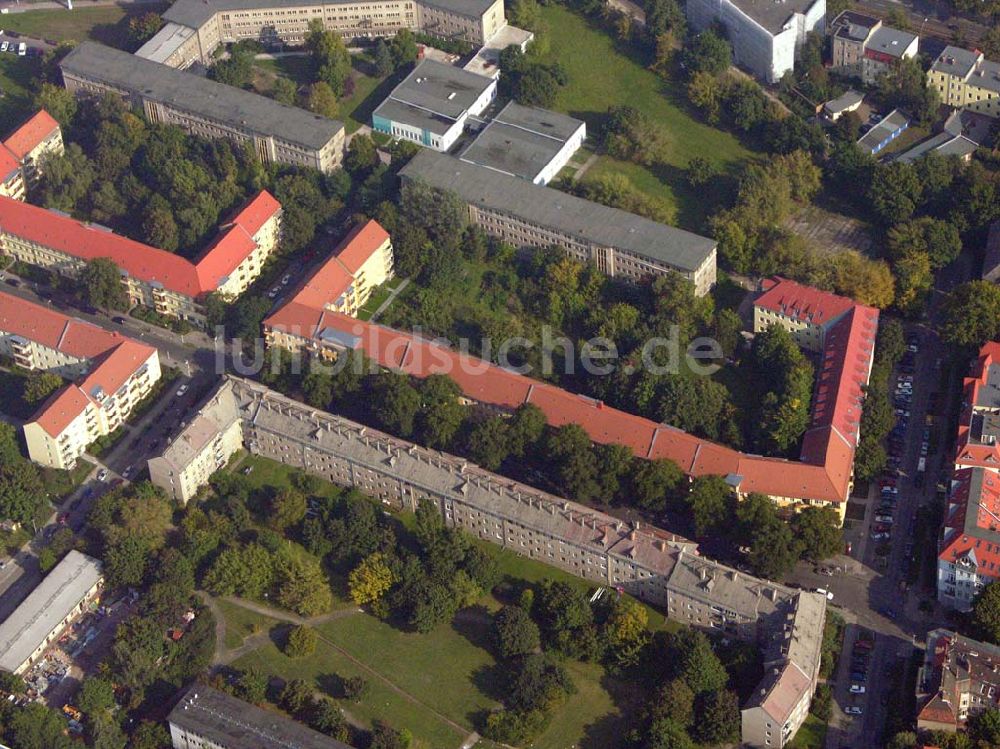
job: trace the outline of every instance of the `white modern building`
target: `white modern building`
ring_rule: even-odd
[[[100,561],[72,549],[65,556],[0,626],[0,670],[16,674],[23,674],[62,633],[66,626],[82,613],[88,604],[97,598],[104,581]]]
[[[734,62],[769,83],[775,83],[787,72],[791,72],[808,33],[825,31],[826,0],[687,0],[686,13],[688,21],[694,29],[701,31],[719,22],[725,29],[733,49]]]
[[[468,118],[481,115],[496,96],[498,80],[425,58],[389,95],[372,114],[372,126],[374,130],[442,152],[448,151],[463,132]]]

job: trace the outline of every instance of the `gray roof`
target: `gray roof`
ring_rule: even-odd
[[[576,132],[585,127],[585,123],[569,116],[547,110],[524,106],[510,102],[494,120],[489,123],[461,155],[461,159],[530,180],[534,179],[552,160]]]
[[[174,471],[179,472],[186,468],[202,451],[213,440],[228,429],[238,417],[238,407],[230,391],[222,389],[218,391],[197,413],[191,421],[169,444],[160,457],[151,459],[165,461]]]
[[[273,710],[266,710],[222,692],[201,684],[194,684],[168,716],[168,722],[226,749],[351,749],[348,745],[313,730]]]
[[[780,3],[773,0],[731,0],[732,4],[767,30],[774,35],[779,34],[794,13],[805,14],[818,0],[784,0]]]
[[[308,0],[176,0],[176,2],[162,14],[165,20],[195,28],[199,28],[212,18],[217,12],[228,11],[292,7],[299,8],[304,6],[319,8],[326,6],[334,6],[353,2],[353,0],[338,0],[323,2],[308,2]],[[494,0],[420,0],[419,4],[440,8],[455,14],[478,18],[491,6]]]
[[[836,36],[857,41],[864,41],[873,28],[881,23],[880,19],[850,10],[845,10],[833,19],[830,26]]]
[[[909,121],[905,114],[897,110],[893,110],[862,137],[858,140],[858,144],[868,152],[872,152],[877,149],[879,145],[892,138],[892,134],[908,125]]]
[[[704,603],[721,606],[752,621],[775,614],[783,603],[788,603],[797,592],[778,583],[757,578],[721,564],[708,558],[685,552],[681,552],[669,578],[669,588]]]
[[[488,88],[495,86],[495,79],[469,72],[455,66],[425,58],[390,93],[389,98],[454,120],[458,118],[472,106]]]
[[[918,37],[914,34],[883,25],[874,31],[866,45],[866,49],[871,49],[884,54],[900,58],[906,50]]]
[[[62,71],[104,82],[181,110],[251,131],[262,136],[273,136],[310,150],[319,150],[343,130],[343,124],[296,107],[287,106],[265,97],[148,60],[93,42],[83,42],[60,62]]]
[[[138,56],[159,63],[164,63],[172,55],[196,33],[195,29],[187,26],[175,23],[167,23],[134,54]]]
[[[403,177],[424,182],[434,187],[454,192],[467,203],[512,213],[527,221],[573,237],[581,242],[616,248],[654,259],[686,272],[696,272],[716,249],[717,241],[681,229],[670,227],[625,211],[608,207],[550,188],[531,184],[521,179],[429,150],[422,150],[399,172]]]
[[[72,549],[34,589],[0,626],[0,670],[15,672],[83,599],[88,591],[101,579],[101,565],[99,561]]]
[[[941,53],[931,66],[930,70],[964,78],[970,73],[977,63],[978,55],[971,51],[958,47],[949,45]]]
[[[824,108],[831,112],[836,113],[860,104],[864,99],[864,94],[853,90],[849,90],[840,96],[825,103]]]
[[[456,119],[450,118],[392,98],[387,98],[374,110],[373,115],[393,122],[400,123],[436,134],[443,135],[456,124]]]

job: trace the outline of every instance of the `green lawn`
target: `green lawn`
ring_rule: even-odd
[[[252,467],[251,475],[245,476],[247,484],[254,490],[268,486],[280,489],[291,487],[291,477],[296,469],[266,458],[251,455],[247,455],[237,468],[242,473],[246,467]],[[327,481],[320,480],[317,496],[333,497],[342,492],[341,488]]]
[[[226,627],[225,644],[226,648],[236,648],[242,645],[246,637],[267,631],[281,622],[220,599],[215,599],[216,603],[224,618]]]
[[[810,713],[800,728],[792,742],[789,745],[789,749],[821,749],[824,747],[827,730],[827,724],[814,715]]]
[[[127,10],[118,6],[78,7],[71,11],[64,9],[45,9],[5,15],[2,23],[4,30],[12,30],[31,37],[45,39],[53,42],[93,40],[123,48],[127,42],[127,18],[133,15],[162,11],[166,6],[143,4]]]
[[[754,155],[733,135],[706,124],[688,104],[681,83],[664,80],[645,68],[633,51],[621,48],[608,33],[593,26],[583,17],[558,5],[550,4],[540,8],[551,37],[551,56],[565,68],[569,82],[558,94],[555,108],[585,120],[590,137],[598,137],[608,108],[614,105],[628,104],[644,112],[663,128],[668,138],[666,164],[653,170],[603,156],[585,173],[584,180],[608,173],[623,173],[641,190],[677,209],[678,225],[693,230],[700,230],[713,201],[705,199],[703,191],[693,192],[685,185],[681,171],[693,156],[701,156],[718,163],[725,171],[734,171],[742,162]]]
[[[9,54],[0,55],[0,91],[3,95],[0,99],[0,133],[7,134],[33,113],[32,79],[40,73],[41,67],[39,57],[20,57]]]

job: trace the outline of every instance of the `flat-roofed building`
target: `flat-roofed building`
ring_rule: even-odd
[[[1000,117],[1000,63],[985,59],[983,53],[948,45],[933,62],[927,74],[927,86],[937,90],[943,104],[960,109],[967,109],[993,117]]]
[[[135,54],[174,67],[186,67],[196,61],[209,65],[218,46],[249,39],[269,45],[303,45],[311,21],[319,21],[325,29],[337,32],[347,39],[390,37],[403,29],[449,39],[462,39],[474,45],[484,45],[506,26],[503,0],[349,0],[326,2],[305,2],[301,0],[178,0],[162,14],[167,24]]]
[[[586,124],[582,121],[563,114],[537,108],[524,106],[510,101],[496,117],[487,124],[461,154],[461,160],[482,166],[541,185],[546,185],[554,178],[583,143],[586,137]]]
[[[693,28],[700,31],[720,22],[726,30],[728,40],[732,46],[734,62],[749,69],[756,76],[769,83],[775,83],[792,70],[809,33],[823,33],[825,29],[826,11],[826,0],[698,0],[688,0],[685,6],[687,19]]]
[[[894,109],[867,132],[858,139],[857,144],[865,153],[876,155],[884,149],[894,140],[902,134],[909,126],[910,122],[906,115],[897,109]]]
[[[142,107],[149,122],[172,124],[205,138],[223,138],[242,144],[249,143],[264,164],[275,163],[309,167],[325,172],[334,171],[342,161],[344,141],[343,123],[252,93],[93,42],[83,42],[59,63],[65,87],[78,96],[99,95],[109,91],[119,94],[131,105]]]
[[[558,244],[571,256],[582,261],[591,261],[608,276],[636,282],[652,276],[677,273],[690,280],[699,296],[707,294],[716,281],[716,240],[672,227],[617,209],[605,206],[547,187],[531,184],[523,179],[425,149],[416,155],[400,172],[402,179],[421,182],[443,191],[453,192],[468,206],[470,221],[489,233],[517,247],[539,248]]]
[[[173,749],[352,749],[348,745],[311,729],[301,723],[273,710],[264,709],[202,684],[192,685],[167,717]]]
[[[161,315],[183,319],[199,325],[205,323],[202,303],[208,294],[217,293],[230,300],[241,294],[258,275],[280,240],[281,206],[267,191],[261,191],[222,224],[214,242],[193,262],[181,256],[123,237],[100,225],[81,222],[61,213],[0,196],[0,253],[26,263],[72,278],[76,278],[90,260],[107,257],[118,266],[125,292],[131,304],[149,307]]]
[[[148,395],[161,375],[157,349],[78,319],[69,318],[49,308],[0,292],[0,352],[25,369],[52,372],[76,381],[60,389],[40,407],[23,428],[29,456],[36,463],[60,469],[72,468],[79,457],[94,440],[112,432],[124,423],[138,402]]]
[[[101,562],[72,549],[45,577],[0,626],[0,670],[16,674],[23,674],[62,633],[68,624],[83,612],[89,603],[97,599],[103,584]]]
[[[480,115],[496,97],[497,79],[475,74],[454,66],[424,58],[372,113],[372,126],[374,130],[439,151],[448,151],[463,132],[468,118]]]
[[[195,496],[200,488],[206,484],[213,473],[226,465],[230,458],[242,447],[243,439],[237,406],[230,390],[218,389],[179,433],[171,439],[162,454],[147,460],[151,483],[165,490],[168,495],[183,505]]]

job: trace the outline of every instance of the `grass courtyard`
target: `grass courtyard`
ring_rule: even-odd
[[[2,25],[5,30],[52,42],[93,40],[116,47],[123,47],[127,40],[127,25],[129,17],[150,12],[162,12],[167,4],[142,4],[128,8],[117,6],[75,7],[72,11],[65,9],[44,9],[8,14],[3,17]]]
[[[32,79],[40,73],[41,65],[38,57],[20,57],[9,54],[0,55],[0,131],[4,136],[26,119],[33,111]]]
[[[551,36],[551,57],[565,68],[569,81],[557,96],[555,108],[586,121],[589,137],[597,138],[609,107],[624,104],[636,107],[662,127],[669,141],[664,165],[653,169],[619,161],[602,154],[584,175],[584,180],[604,174],[623,173],[639,190],[676,209],[679,226],[701,231],[707,210],[713,201],[706,201],[704,194],[690,190],[684,182],[682,171],[693,156],[701,156],[715,162],[724,171],[732,172],[753,155],[735,136],[705,123],[687,103],[682,83],[664,80],[644,67],[644,63],[630,50],[624,49],[605,31],[594,27],[587,19],[559,5],[545,5],[540,9]]]

